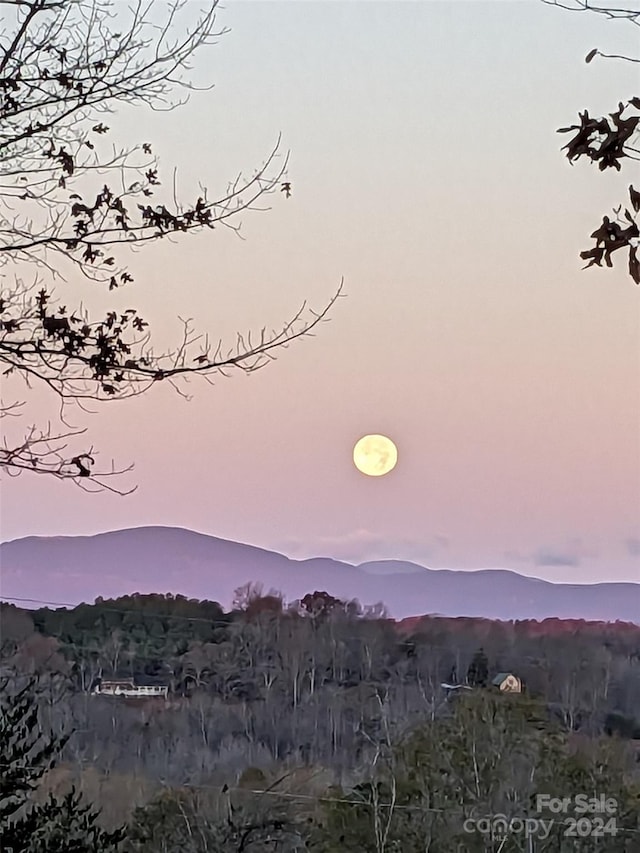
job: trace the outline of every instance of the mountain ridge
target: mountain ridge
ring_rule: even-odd
[[[126,594],[167,591],[216,600],[228,608],[235,589],[248,582],[261,583],[265,591],[276,588],[290,601],[318,588],[344,599],[357,598],[362,604],[385,603],[392,617],[401,619],[435,611],[443,615],[504,619],[580,618],[601,621],[629,621],[640,625],[640,585],[628,582],[606,582],[591,584],[556,583],[502,568],[472,570],[431,568],[409,561],[386,559],[355,564],[328,557],[294,559],[275,551],[179,527],[150,525],[76,536],[28,536],[0,543],[0,597],[45,600],[53,590],[52,602],[62,599],[75,603]],[[385,574],[385,565],[393,569]]]

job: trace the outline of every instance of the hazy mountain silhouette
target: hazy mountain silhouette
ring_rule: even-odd
[[[365,605],[383,601],[395,619],[435,612],[447,616],[474,616],[498,619],[541,619],[553,617],[640,623],[640,584],[625,583],[577,584],[555,584],[504,570],[461,571],[428,569],[409,562],[395,560],[367,562],[358,566],[328,558],[293,560],[275,552],[182,529],[167,527],[142,527],[87,536],[71,537],[27,537],[0,544],[0,596],[75,604],[132,593],[171,592],[195,598],[216,600],[228,608],[235,589],[250,580],[262,584],[266,593],[271,588],[282,591],[289,602],[317,589],[344,599],[356,598]]]

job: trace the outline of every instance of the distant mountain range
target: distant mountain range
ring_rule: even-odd
[[[178,528],[166,527],[142,527],[87,536],[65,537],[27,537],[0,544],[0,597],[75,604],[134,593],[179,593],[192,598],[216,600],[228,609],[235,589],[249,581],[262,584],[266,594],[271,588],[281,591],[289,602],[315,590],[324,590],[342,599],[357,599],[363,604],[384,603],[395,619],[432,613],[447,616],[471,616],[502,620],[559,618],[640,623],[640,583],[556,584],[504,570],[490,569],[480,571],[431,569],[409,562],[389,560],[354,565],[329,558],[294,560],[275,552]],[[23,606],[37,606],[33,602],[15,602]]]

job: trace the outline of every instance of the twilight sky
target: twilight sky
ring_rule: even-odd
[[[356,562],[379,557],[409,558],[433,567],[505,567],[547,579],[577,582],[640,580],[640,292],[627,277],[623,257],[614,271],[582,270],[578,252],[592,245],[587,236],[624,197],[632,176],[602,174],[585,162],[571,167],[558,149],[567,139],[554,133],[587,106],[591,114],[606,113],[637,92],[637,65],[583,58],[593,46],[612,53],[632,52],[637,32],[631,25],[550,8],[539,2],[448,2],[235,2],[220,10],[218,23],[232,30],[196,62],[196,79],[216,83],[177,112],[159,115],[139,108],[109,122],[122,141],[140,141],[140,126],[155,148],[167,177],[177,167],[179,193],[189,199],[201,181],[215,193],[240,170],[251,171],[268,152],[279,131],[291,153],[289,172],[294,194],[271,199],[272,210],[243,216],[244,242],[224,229],[145,249],[132,257],[137,283],[117,298],[135,306],[155,328],[159,348],[179,335],[177,315],[193,317],[200,329],[233,342],[235,331],[282,323],[306,299],[319,309],[344,275],[346,296],[314,338],[294,344],[272,365],[251,376],[190,383],[190,403],[164,388],[139,400],[104,406],[93,418],[74,414],[74,425],[87,425],[104,461],[135,462],[136,494],[123,498],[107,494],[88,496],[71,484],[24,476],[3,482],[1,539],[31,535],[83,534],[145,524],[175,525],[283,551],[292,556],[334,556]],[[350,462],[354,442],[373,431],[389,435],[399,447],[398,467],[385,478],[365,478]],[[56,401],[37,395],[31,411],[56,419]]]

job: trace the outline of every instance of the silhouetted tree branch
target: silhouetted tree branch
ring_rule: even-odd
[[[610,20],[627,20],[636,25],[640,26],[640,8],[636,9],[618,7],[615,3],[593,3],[588,0],[557,0],[542,0],[545,4],[555,6],[569,11],[578,12],[588,12],[601,15]]]
[[[600,172],[612,168],[620,172],[623,160],[640,161],[640,97],[633,97],[625,102],[619,102],[617,110],[604,117],[596,118],[590,116],[587,110],[579,114],[579,123],[558,130],[559,133],[573,133],[572,139],[563,147],[570,164],[584,156],[599,167]],[[621,249],[628,249],[628,274],[634,282],[640,286],[640,259],[638,255],[640,233],[638,219],[640,208],[640,194],[631,183],[628,189],[629,203],[619,205],[614,211],[615,219],[604,216],[601,224],[590,236],[595,242],[595,246],[580,253],[581,258],[587,262],[585,268],[593,266],[613,266],[612,254]],[[585,0],[563,3],[558,0],[542,0],[547,4],[574,11],[586,11],[603,15],[609,19],[622,19],[640,27],[640,10],[604,5],[593,5]],[[590,51],[584,59],[589,64],[597,57],[621,59],[635,63],[640,62],[640,58],[613,54],[605,54],[596,48]]]
[[[93,448],[73,456],[68,451],[68,439],[85,434],[86,430],[82,430],[54,433],[49,425],[45,431],[31,425],[20,443],[11,446],[5,435],[0,451],[0,466],[11,476],[17,476],[23,471],[51,475],[59,479],[71,479],[86,491],[107,490],[119,495],[131,494],[136,488],[124,490],[109,484],[105,479],[131,471],[133,466],[118,469],[112,464],[111,468],[106,470],[97,469]]]
[[[239,232],[239,213],[261,209],[257,203],[280,186],[290,195],[290,182],[286,180],[287,158],[278,141],[261,166],[249,176],[238,175],[222,192],[211,194],[203,187],[197,198],[185,206],[164,192],[158,165],[149,141],[127,148],[105,145],[111,130],[104,119],[118,104],[131,103],[167,111],[180,104],[175,91],[195,89],[188,77],[191,57],[226,32],[215,25],[216,0],[206,4],[198,16],[190,2],[136,2],[130,7],[101,0],[24,0],[12,4],[0,1],[6,26],[0,40],[0,370],[51,389],[65,405],[138,397],[163,379],[181,393],[180,380],[197,374],[209,379],[234,369],[252,373],[273,359],[277,350],[310,333],[326,318],[342,287],[318,313],[303,307],[279,328],[238,335],[231,346],[197,333],[191,320],[183,320],[182,338],[171,351],[155,353],[148,324],[135,308],[109,310],[97,317],[81,304],[71,307],[57,303],[51,282],[78,274],[111,290],[133,283],[123,251],[169,237],[224,226]],[[93,450],[67,451],[66,441],[84,432],[64,429],[57,433],[31,427],[21,441],[0,450],[0,466],[13,475],[25,470],[107,488],[103,478],[120,472],[114,469],[95,474]],[[35,280],[25,283],[26,265],[34,266]],[[3,414],[20,414],[14,404],[0,408]]]

